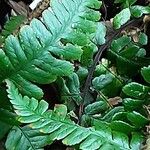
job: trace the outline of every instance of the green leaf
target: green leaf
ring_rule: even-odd
[[[27,150],[36,150],[34,149],[40,150],[40,148],[46,146],[47,144],[51,144],[51,139],[50,141],[49,135],[44,134],[39,132],[38,130],[29,128],[30,127],[26,126],[21,128],[19,127],[13,127],[11,131],[9,132],[5,145],[7,150],[20,150],[18,149]]]
[[[120,106],[119,107],[115,107],[107,112],[102,118],[102,120],[106,121],[107,122],[111,122],[114,115],[114,114],[124,111],[124,107]]]
[[[76,73],[73,73],[73,74],[69,76],[69,77],[62,81],[63,82],[63,86],[62,84],[60,88],[61,88],[61,90],[62,100],[66,102],[64,103],[68,103],[68,102],[70,99],[77,103],[78,104],[80,104],[82,101],[82,99],[80,95],[80,84],[78,76]]]
[[[144,60],[146,55],[146,50],[144,48],[140,48],[136,55],[136,56],[140,58],[144,57]]]
[[[121,56],[126,58],[130,59],[134,58],[139,51],[141,49],[139,47],[135,45],[132,45],[127,48],[121,51],[120,54]]]
[[[115,3],[122,3],[123,7],[129,7],[134,4],[137,0],[115,0],[114,4]]]
[[[103,141],[99,138],[99,137],[95,135],[92,135],[88,137],[87,140],[84,141],[80,146],[80,148],[84,150],[84,149],[93,150],[91,149],[96,149],[100,147],[99,144],[100,146]]]
[[[144,67],[141,69],[141,73],[143,77],[146,82],[150,83],[150,66],[146,67]]]
[[[117,121],[121,120],[119,121],[124,121],[124,123],[127,119],[127,112],[117,112],[117,114],[116,112],[112,118],[112,121],[119,120]]]
[[[101,45],[105,43],[106,29],[105,25],[102,23],[98,23],[97,30],[95,37],[96,44]]]
[[[63,120],[64,119],[66,118],[67,113],[67,109],[65,105],[64,105],[58,104],[60,105],[55,105],[54,113],[53,117],[55,117],[56,114],[56,119],[59,115],[59,118]]]
[[[95,51],[97,51],[97,47],[93,44],[88,44],[90,45],[85,46],[81,49],[83,49],[83,54],[81,58],[81,65],[85,67],[87,67],[91,65],[93,61],[94,50]]]
[[[112,121],[110,124],[111,129],[115,131],[121,132],[126,134],[130,134],[131,132],[135,131],[135,130],[134,126],[132,126],[129,124],[123,121],[117,120],[119,121]]]
[[[106,73],[108,68],[108,64],[109,66],[108,62],[109,64],[108,60],[104,59],[102,59],[100,64],[96,66],[95,73],[94,71],[94,76],[99,76]]]
[[[118,53],[126,46],[131,42],[131,38],[128,36],[125,35],[121,37],[116,40],[113,40],[112,45],[111,43],[111,48],[114,52],[118,52]]]
[[[148,36],[144,33],[140,33],[139,38],[139,43],[142,45],[147,45],[148,41]]]
[[[83,67],[79,66],[79,68],[77,72],[76,72],[79,78],[80,82],[81,83],[83,83],[85,80],[88,74],[88,69],[87,69]],[[81,85],[82,85],[83,84],[81,84]]]
[[[123,9],[119,14],[118,14],[114,17],[113,21],[113,25],[115,29],[118,29],[124,24],[128,21],[129,21],[131,16],[130,9],[128,8]]]
[[[100,102],[95,102],[91,104],[89,104],[89,105],[85,107],[85,113],[91,115],[98,113],[100,113],[106,110],[107,110],[108,106],[108,104],[107,103],[103,101],[98,101]]]
[[[114,140],[117,144],[122,143],[124,145],[125,149],[129,149],[128,144],[128,138],[125,134],[116,132],[116,131],[113,132]],[[120,149],[119,146],[118,149]]]
[[[144,99],[148,94],[148,88],[145,86],[141,84],[134,82],[132,82],[128,84],[123,87],[123,89],[122,89],[125,94],[131,97],[138,99]]]
[[[93,1],[88,1],[88,2],[87,6],[91,8],[99,9],[102,5],[102,1],[92,0]]]
[[[116,68],[118,73],[123,76],[127,76],[131,77],[136,75],[141,68],[142,67],[146,64],[145,63],[144,61],[143,64],[140,59],[137,57],[136,56],[132,59],[125,58],[123,55],[122,57],[120,53],[113,52],[112,50],[109,50],[108,52],[108,56],[112,62],[114,62],[116,64]],[[128,66],[129,67],[124,67],[124,66]],[[138,55],[138,54],[139,53],[135,54]],[[145,61],[145,57],[144,60]],[[122,69],[123,68],[125,69]]]
[[[66,44],[66,47],[65,48],[61,46],[60,47],[56,46],[57,47],[52,47],[50,48],[50,52],[52,52],[54,54],[67,60],[79,60],[80,59],[83,52],[83,50],[79,47],[75,46],[71,44]]]
[[[127,116],[128,120],[134,125],[137,127],[143,127],[150,122],[149,121],[146,117],[145,117],[139,113],[134,111],[127,114]]]
[[[105,74],[103,74],[98,77],[95,77],[92,82],[94,89],[95,89],[102,92],[103,94],[109,97],[115,97],[118,93],[120,90],[120,86],[121,88],[122,84],[113,74],[109,73]],[[109,92],[110,90],[111,92],[111,93]]]
[[[61,105],[61,106],[54,109],[55,110],[57,109],[56,113],[52,110],[47,110],[48,106],[47,102],[43,100],[42,99],[39,103],[35,98],[22,97],[18,92],[13,83],[9,81],[7,81],[8,91],[7,89],[9,96],[11,104],[12,103],[16,113],[19,115],[19,121],[23,123],[30,123],[29,125],[32,129],[37,131],[39,136],[39,134],[44,134],[48,135],[45,137],[44,135],[44,142],[41,142],[41,138],[38,138],[38,142],[36,139],[37,146],[38,148],[42,148],[48,140],[51,143],[51,141],[58,140],[62,140],[63,143],[69,145],[74,145],[79,144],[80,148],[84,150],[86,147],[90,150],[95,150],[101,146],[106,147],[110,145],[114,148],[119,148],[123,149],[130,150],[130,146],[129,142],[125,143],[125,137],[128,137],[124,134],[123,133],[120,137],[120,133],[116,133],[116,134],[112,136],[111,130],[107,123],[101,122],[97,122],[99,123],[95,124],[95,128],[91,127],[92,128],[85,128],[78,125],[71,121],[67,114],[65,118],[65,112],[64,117],[60,118],[59,114],[60,110],[64,109],[66,110],[65,106]],[[22,141],[25,145],[22,150],[28,150],[31,146],[31,144],[33,149],[34,144],[31,139],[29,138],[33,136],[29,134],[33,133],[31,132],[30,131],[28,136],[23,136],[26,134],[17,133],[18,136],[14,136],[14,132],[17,132],[12,130],[13,134],[9,135],[9,138],[6,143],[8,149],[10,147],[16,149],[22,149]],[[100,141],[97,143],[93,142],[95,141]],[[90,139],[94,136],[93,140]],[[119,143],[115,141],[120,141]],[[132,129],[130,125],[130,129]],[[39,142],[40,140],[40,144],[38,144]]]
[[[145,14],[149,14],[150,12],[150,7],[148,6],[143,6],[135,5],[137,6],[132,6],[131,9],[131,13],[134,17],[138,18]]]
[[[103,90],[101,89],[106,88],[104,87],[112,83],[114,77],[112,76],[114,75],[108,74],[105,75],[105,74],[101,75],[100,76],[93,79],[92,83],[94,88],[98,90]]]
[[[127,76],[131,77],[136,75],[141,68],[142,67],[146,65],[147,65],[148,61],[147,63],[145,59],[146,58],[141,58],[145,56],[145,50],[136,45],[132,42],[130,37],[126,36],[122,36],[122,37],[118,39],[113,41],[111,45],[111,47],[108,52],[108,56],[109,60],[111,60],[116,66],[116,70],[119,74],[123,76]],[[141,59],[145,60],[143,61],[141,61]],[[129,67],[124,67],[124,66],[128,66]]]
[[[125,98],[124,100],[123,98],[123,103],[125,110],[132,111],[136,109],[142,108],[141,107],[144,102],[144,100],[135,99],[129,98]]]
[[[102,132],[100,133],[106,135],[108,139],[109,139],[113,138],[111,137],[111,133],[112,135],[111,130],[108,123],[106,122],[101,121],[96,119],[92,119],[91,123],[92,127],[93,125],[95,129]]]

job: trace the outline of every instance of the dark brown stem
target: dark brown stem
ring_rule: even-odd
[[[81,119],[83,112],[84,107],[84,103],[86,99],[88,92],[89,88],[91,85],[91,83],[94,71],[96,67],[96,66],[100,59],[104,51],[107,50],[107,49],[110,45],[114,39],[118,37],[122,31],[131,26],[135,25],[143,20],[143,17],[139,18],[135,20],[132,20],[123,25],[120,29],[116,30],[109,38],[106,43],[100,46],[98,46],[98,51],[94,59],[92,66],[90,67],[88,77],[87,77],[83,91],[82,98],[83,98],[83,102],[80,106],[79,113],[79,119]]]
[[[107,7],[104,1],[104,0],[101,1],[103,2],[104,14],[105,14],[104,19],[105,21],[107,18]]]

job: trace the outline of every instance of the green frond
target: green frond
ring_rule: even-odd
[[[11,104],[12,103],[16,113],[19,117],[18,120],[23,123],[30,123],[28,126],[31,128],[39,131],[39,135],[41,133],[45,134],[49,134],[49,140],[51,141],[58,140],[62,140],[63,143],[71,146],[79,144],[80,145],[80,149],[85,150],[94,150],[98,149],[102,150],[107,148],[110,149],[110,148],[122,150],[134,150],[138,148],[141,140],[141,137],[135,133],[133,135],[129,145],[129,140],[127,136],[125,134],[117,132],[112,131],[108,124],[104,122],[94,120],[93,124],[94,128],[93,127],[89,128],[85,128],[78,125],[71,121],[68,115],[67,114],[67,109],[65,105],[56,105],[54,109],[55,110],[48,110],[48,103],[42,99],[39,103],[35,98],[28,98],[27,96],[23,97],[19,94],[18,95],[18,91],[13,83],[9,81],[7,81],[8,91],[7,89],[9,96]]]
[[[0,50],[0,68],[0,72],[3,72],[0,76],[0,82],[7,78],[13,82],[23,94],[40,99],[43,95],[42,90],[35,84],[47,84],[55,81],[57,77],[68,76],[72,74],[74,70],[73,64],[68,61],[76,60],[80,60],[85,46],[91,44],[95,39],[96,33],[98,28],[98,22],[97,22],[100,18],[100,13],[94,9],[100,8],[102,3],[97,0],[62,0],[60,1],[56,0],[52,0],[49,8],[44,11],[41,18],[32,20],[29,25],[24,25],[20,30],[18,36],[11,35],[6,39],[4,48]],[[97,43],[103,43],[105,34],[103,34],[102,39],[98,39]],[[104,25],[101,27],[104,28]]]
[[[139,37],[139,41],[137,43],[132,40],[130,36],[127,36],[125,35],[112,42],[111,47],[108,52],[108,56],[110,60],[114,63],[115,63],[117,71],[120,75],[126,75],[130,77],[135,76],[141,68],[147,64],[149,60],[147,60],[146,56],[145,58],[146,52],[147,51],[143,48],[142,47],[143,44],[146,43],[146,37],[141,39],[143,40],[143,43],[140,39],[140,37],[142,33],[140,33],[138,39]],[[124,67],[124,66],[128,66],[129,67]],[[125,69],[122,69],[123,68]]]
[[[21,128],[22,127],[18,127],[14,126],[9,133],[5,144],[7,150],[21,150],[19,149],[24,150],[44,150],[41,147],[47,146],[46,145],[51,143],[51,141],[49,139],[49,135],[41,133],[37,130],[29,128],[28,126],[25,126]]]

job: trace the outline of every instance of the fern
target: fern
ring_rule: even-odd
[[[51,1],[51,9],[50,7],[42,13],[41,19],[33,19],[30,24],[31,25],[26,25],[21,28],[18,37],[11,35],[6,39],[4,48],[0,50],[0,72],[1,70],[0,79],[1,83],[6,78],[12,81],[19,89],[22,93],[34,98],[40,99],[43,95],[42,91],[36,84],[46,84],[56,81],[57,77],[68,76],[72,74],[74,70],[73,64],[63,59],[71,60],[75,60],[80,59],[83,52],[82,48],[85,46],[91,44],[93,39],[99,24],[96,21],[100,20],[100,15],[98,11],[93,10],[92,8],[99,9],[102,3],[98,1],[86,0],[78,0],[72,1],[64,0],[60,1],[56,0]],[[88,26],[84,26],[85,23]]]
[[[139,34],[139,40],[136,44],[131,38],[131,37],[126,35],[121,37],[116,40],[113,41],[110,48],[108,52],[108,56],[111,61],[115,63],[117,68],[117,72],[121,75],[126,75],[130,77],[135,76],[141,68],[149,63],[149,60],[146,60],[146,56],[145,58],[146,52],[144,48],[142,48],[143,43],[144,44],[140,39],[141,34]],[[147,39],[148,38],[142,38],[146,43]],[[130,66],[123,69],[121,68],[124,66]],[[140,43],[141,41],[141,45]]]
[[[64,144],[69,145],[76,145],[78,144],[80,149],[86,150],[86,149],[90,150],[101,149],[119,149],[134,150],[139,148],[139,143],[141,140],[141,136],[135,133],[132,138],[129,145],[129,140],[127,136],[124,134],[117,132],[112,132],[108,124],[100,122],[100,121],[93,120],[94,129],[93,127],[89,128],[85,128],[78,125],[71,121],[68,115],[67,114],[67,109],[65,105],[56,105],[53,112],[53,110],[47,110],[48,108],[48,103],[42,99],[39,103],[35,98],[28,98],[27,96],[23,97],[18,92],[13,83],[9,81],[7,81],[8,90],[10,101],[13,105],[14,109],[18,116],[18,121],[22,122],[23,123],[30,123],[28,126],[31,128],[39,131],[39,133],[50,134],[49,139],[47,140],[51,141],[58,140],[62,139]],[[17,143],[20,143],[24,141],[21,137],[20,139],[16,144],[16,140],[8,140],[12,142],[12,144],[6,142],[6,147],[11,148],[11,144],[16,147],[13,148],[15,149],[21,149],[25,150],[30,147],[24,146],[23,148],[22,145]],[[9,138],[15,137],[18,136],[18,132],[14,134],[10,133]],[[31,149],[36,149],[33,144],[30,148]]]

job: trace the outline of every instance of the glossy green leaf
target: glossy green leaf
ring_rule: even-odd
[[[127,112],[117,112],[117,114],[116,112],[112,118],[112,121],[118,120],[122,121],[126,121],[127,119]]]
[[[103,94],[109,97],[115,97],[118,93],[120,90],[120,86],[121,88],[122,84],[113,74],[109,73],[105,74],[103,74],[98,77],[95,77],[92,82],[94,89],[95,89],[102,92]],[[110,90],[111,92],[111,93],[109,92]]]
[[[119,133],[114,131],[113,133],[114,139],[117,144],[122,143],[124,145],[125,149],[129,149],[128,140],[128,139],[127,135],[123,134],[124,133]],[[119,149],[119,148],[118,147],[118,149]]]
[[[144,48],[140,48],[137,54],[135,55],[140,58],[147,56],[146,55],[146,50]],[[145,58],[144,57],[144,59],[145,59]]]
[[[113,21],[113,25],[115,29],[118,29],[124,24],[128,21],[129,21],[131,16],[130,9],[128,8],[123,9],[119,14],[118,14],[114,17]]]
[[[137,0],[115,0],[115,3],[120,3],[125,7],[129,7],[134,4]]]
[[[108,85],[112,83],[114,77],[112,76],[114,75],[108,74],[105,75],[105,74],[101,75],[100,76],[93,79],[92,83],[94,88],[98,90],[102,90],[104,88]]]
[[[143,77],[146,82],[150,83],[150,66],[146,67],[144,67],[141,69],[141,73]]]
[[[107,110],[108,106],[108,104],[106,102],[102,101],[97,101],[99,102],[95,102],[91,104],[89,104],[89,105],[85,107],[85,113],[91,115],[98,113],[100,113],[106,110]]]
[[[140,33],[139,38],[139,43],[143,45],[147,45],[148,41],[148,36],[144,33]]]
[[[55,47],[50,47],[50,51],[54,54],[67,60],[79,60],[80,59],[83,52],[83,50],[79,47],[75,46],[71,44],[66,44],[66,46],[64,49],[62,46],[58,47],[57,46]]]
[[[81,58],[80,62],[81,60],[81,65],[85,67],[87,67],[91,65],[93,61],[94,50],[95,51],[97,51],[97,47],[93,44],[90,44],[82,48],[83,50],[83,56],[82,54]]]
[[[129,124],[123,121],[118,121],[120,120],[116,121],[112,121],[110,124],[111,129],[115,131],[121,132],[126,134],[130,134],[131,132],[135,131],[135,130],[134,126],[132,126]]]
[[[99,136],[95,135],[91,135],[93,136],[89,136],[80,146],[81,149],[86,149],[91,150],[100,148],[100,146],[104,141],[101,139],[97,137]]]
[[[123,103],[125,110],[132,111],[136,109],[142,108],[141,107],[144,102],[144,100],[135,99],[129,98],[125,98],[124,100],[123,98]]]
[[[51,139],[50,141],[49,135],[44,134],[39,132],[38,130],[29,128],[30,127],[26,126],[21,128],[17,127],[13,127],[9,133],[5,144],[7,150],[20,150],[18,149],[27,150],[36,150],[34,149],[40,150],[40,148],[46,146],[47,144],[51,144]]]
[[[106,121],[107,122],[111,122],[114,115],[114,114],[124,111],[124,107],[120,106],[119,107],[115,107],[107,112],[102,118],[102,120]]]
[[[144,99],[148,94],[148,88],[145,86],[141,84],[139,84],[135,82],[132,82],[128,84],[123,87],[123,89],[122,89],[125,94],[131,97],[138,99]]]
[[[101,45],[105,43],[106,29],[105,25],[103,23],[99,23],[97,27],[97,31],[95,36],[95,40],[98,45]]]
[[[135,17],[137,18],[142,16],[144,14],[149,14],[150,12],[150,7],[148,6],[143,6],[135,5],[137,6],[132,6],[131,9],[131,14]]]
[[[150,122],[149,121],[149,120],[139,113],[134,111],[129,113],[128,112],[127,117],[131,123],[137,127],[143,127]]]
[[[116,40],[113,40],[113,41],[111,45],[111,50],[113,50],[113,51],[118,53],[119,52],[126,46],[131,42],[131,38],[128,36],[125,35],[121,37]]]
[[[99,76],[106,73],[108,68],[108,64],[109,66],[108,61],[109,60],[103,59],[102,59],[100,64],[96,66],[95,73],[94,71],[94,76]]]
[[[140,49],[138,46],[134,45],[132,45],[132,46],[125,49],[120,52],[120,55],[123,57],[130,59],[134,58],[139,51]]]
[[[78,76],[76,73],[73,73],[73,74],[69,76],[66,80],[63,80],[63,87],[61,87],[61,91],[62,99],[63,100],[67,103],[70,99],[77,103],[78,104],[82,102],[82,99],[80,95],[80,84]]]

